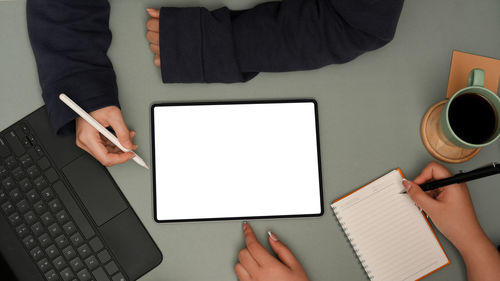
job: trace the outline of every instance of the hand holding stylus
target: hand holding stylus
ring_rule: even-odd
[[[81,117],[76,119],[77,127],[77,145],[91,154],[105,166],[110,166],[116,164],[125,162],[131,159],[144,168],[149,169],[145,162],[136,154],[132,150],[138,147],[132,144],[131,139],[136,134],[133,132],[129,132],[124,123],[120,110],[115,106],[106,107],[91,113],[100,120],[98,121],[86,112],[66,95],[62,93],[58,96],[63,102]],[[123,143],[123,144],[110,132],[102,125],[108,126],[112,126]],[[86,131],[86,134],[82,134],[82,130]],[[119,153],[120,150],[125,153]]]

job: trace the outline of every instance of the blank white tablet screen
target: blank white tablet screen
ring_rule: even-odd
[[[315,104],[310,101],[298,102],[237,104],[182,105],[157,105],[153,106],[154,122],[154,131],[156,220],[163,221],[243,218],[322,214],[320,178],[318,155]]]

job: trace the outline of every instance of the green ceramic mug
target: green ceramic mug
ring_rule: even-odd
[[[473,149],[482,147],[488,145],[497,140],[500,135],[499,121],[500,103],[500,98],[495,93],[484,87],[484,70],[480,69],[474,69],[469,73],[468,86],[456,92],[448,101],[442,111],[441,116],[441,130],[446,139],[457,146],[468,149]]]

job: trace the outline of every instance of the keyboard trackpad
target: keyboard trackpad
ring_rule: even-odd
[[[116,187],[112,179],[104,168],[95,160],[90,155],[85,154],[62,169],[73,188],[98,226],[100,226],[127,208],[127,206]]]

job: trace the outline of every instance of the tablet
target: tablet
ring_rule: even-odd
[[[208,102],[190,103],[173,103],[155,104],[151,106],[152,130],[154,208],[154,214],[156,222],[204,221],[216,220],[322,216],[323,208],[317,105],[314,100],[288,100],[283,101]]]

